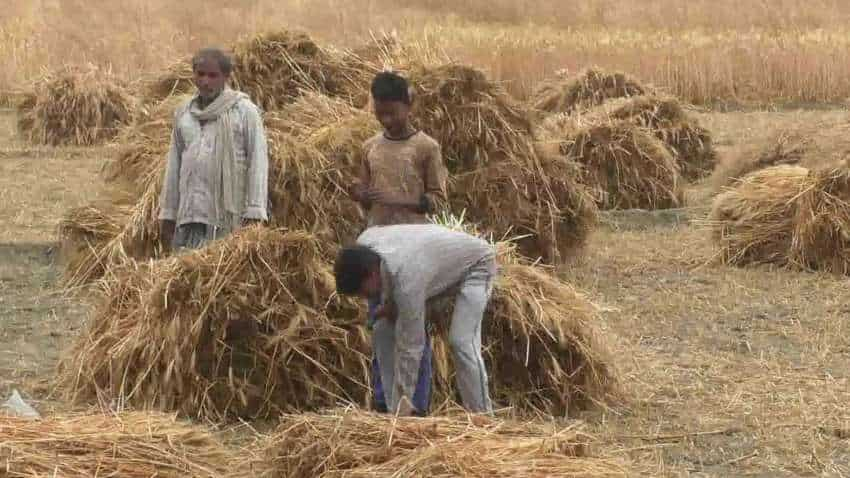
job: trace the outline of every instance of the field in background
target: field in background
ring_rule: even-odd
[[[235,2],[221,0],[176,2],[165,0],[10,0],[0,13],[0,56],[5,60],[0,76],[0,91],[19,89],[41,76],[45,70],[85,61],[113,69],[129,80],[150,74],[206,44],[228,44],[241,36],[272,29],[299,28],[342,48],[367,38],[371,32],[396,31],[402,39],[438,47],[457,60],[483,67],[507,83],[513,94],[526,96],[537,81],[562,69],[574,72],[590,64],[625,71],[697,104],[728,106],[839,103],[850,97],[850,4],[839,0],[782,0],[741,2],[733,0],[632,0],[627,2],[608,0],[472,0],[458,3],[447,0],[246,0]]]

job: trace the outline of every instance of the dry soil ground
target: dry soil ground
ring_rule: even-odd
[[[597,231],[583,261],[564,270],[565,276],[587,290],[604,311],[605,324],[629,393],[629,404],[621,410],[591,414],[587,418],[601,442],[597,451],[629,461],[637,474],[648,476],[850,476],[850,282],[847,278],[763,268],[739,269],[711,264],[712,248],[705,231],[686,220],[700,217],[708,204],[709,186],[692,189],[692,208],[683,215],[625,215]],[[17,388],[43,410],[63,406],[49,398],[51,375],[62,346],[79,328],[86,310],[79,300],[64,296],[56,290],[56,226],[64,210],[94,199],[103,150],[34,149],[20,143],[15,135],[13,112],[4,112],[0,118],[0,272],[0,395]],[[704,114],[700,118],[713,132],[724,155],[746,146],[780,128],[825,123],[841,128],[846,118],[843,111],[809,111],[805,112]]]

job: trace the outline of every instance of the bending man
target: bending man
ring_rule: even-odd
[[[362,233],[354,246],[343,248],[338,255],[335,267],[337,289],[340,294],[380,300],[373,340],[381,377],[390,411],[403,415],[418,414],[412,403],[426,337],[425,321],[426,301],[441,295],[455,293],[456,300],[450,328],[449,340],[455,365],[457,384],[464,407],[473,412],[488,412],[492,410],[488,390],[487,375],[482,356],[481,333],[482,321],[496,275],[495,249],[484,240],[437,225],[399,225],[371,228]]]

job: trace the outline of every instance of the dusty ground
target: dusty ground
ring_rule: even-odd
[[[588,417],[601,442],[599,452],[627,459],[638,473],[648,476],[850,476],[850,295],[849,279],[798,272],[720,267],[711,263],[712,249],[704,231],[683,221],[625,221],[617,228],[607,226],[596,233],[584,262],[564,271],[567,277],[586,290],[603,307],[606,326],[632,400],[626,409]],[[4,396],[15,386],[44,409],[58,405],[47,397],[51,375],[63,342],[77,330],[86,310],[79,301],[56,292],[55,233],[62,211],[93,199],[103,151],[29,149],[15,140],[13,116],[7,111],[0,122],[0,213],[4,226],[0,234],[0,391]],[[845,111],[703,114],[699,118],[711,129],[726,160],[782,128],[821,124],[844,131]],[[712,188],[708,183],[691,190],[692,208],[684,217],[698,217],[708,203]],[[825,135],[820,146],[827,151],[842,141],[843,135]]]

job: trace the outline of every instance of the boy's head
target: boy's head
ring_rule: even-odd
[[[371,86],[371,91],[375,115],[386,131],[392,136],[401,136],[407,131],[411,104],[411,96],[410,87],[406,79],[397,74],[389,72],[383,72],[376,75]]]
[[[224,88],[232,70],[232,63],[230,57],[221,50],[216,48],[206,48],[197,52],[192,59],[193,78],[201,98],[208,100],[214,99]]]
[[[341,295],[352,295],[367,298],[373,297],[381,292],[381,279],[380,275],[381,259],[379,255],[369,247],[355,245],[342,248],[337,256],[334,269],[337,292]]]

